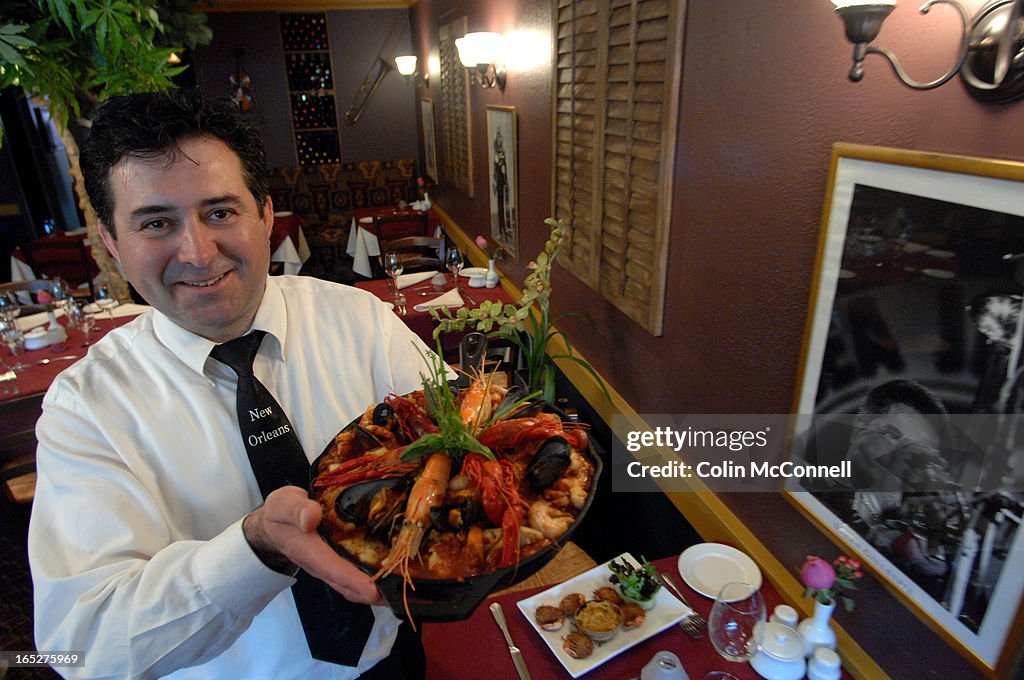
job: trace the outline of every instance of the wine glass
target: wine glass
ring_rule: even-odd
[[[6,293],[0,293],[0,321],[8,321],[13,323],[14,319],[19,315],[21,305],[14,291],[10,291]]]
[[[5,321],[0,326],[0,337],[9,350],[11,356],[15,358],[15,363],[8,367],[17,372],[27,369],[29,366],[18,359],[26,350],[24,334],[14,321]]]
[[[722,587],[713,605],[709,619],[709,632],[712,644],[721,656],[731,661],[740,662],[749,660],[757,650],[757,644],[754,639],[754,628],[757,623],[766,621],[767,617],[765,602],[760,592],[750,584],[738,582],[729,582]]]
[[[111,292],[107,286],[103,285],[96,288],[95,302],[97,307],[101,310],[106,311],[109,318],[113,320],[113,308],[117,306],[118,302],[115,296]]]
[[[91,344],[90,337],[92,331],[95,330],[95,321],[92,315],[87,313],[82,305],[76,304],[73,302],[70,304],[68,318],[70,327],[80,330],[84,336],[83,347]]]
[[[399,289],[397,283],[397,279],[402,273],[404,268],[400,253],[396,251],[385,251],[383,265],[385,272],[389,278],[389,284],[392,289],[393,297],[397,298]]]
[[[445,264],[453,276],[453,282],[457,291],[459,287],[459,280],[458,282],[459,272],[463,269],[464,261],[461,253],[456,247],[452,247],[447,250]]]
[[[70,288],[66,282],[58,277],[52,280],[49,287],[49,292],[51,296],[52,300],[56,307],[62,310],[67,317],[69,309],[71,299],[71,293]]]

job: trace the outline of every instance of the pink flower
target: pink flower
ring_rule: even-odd
[[[425,185],[425,181],[423,177],[418,177],[417,180],[417,185],[421,187]]]
[[[801,569],[801,579],[806,588],[816,590],[827,590],[831,588],[835,582],[836,577],[836,573],[832,565],[828,562],[816,556],[808,556]]]
[[[37,304],[48,304],[52,302],[52,296],[45,290],[40,290],[37,294]]]
[[[486,238],[482,235],[478,235],[475,240],[476,245],[483,250],[486,250],[488,243]]]

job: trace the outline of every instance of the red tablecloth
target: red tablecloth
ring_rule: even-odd
[[[383,207],[363,208],[356,208],[354,211],[354,218],[357,224],[359,224],[360,219],[366,217],[398,215],[415,215],[419,212],[410,207],[400,208],[396,206],[381,206]],[[431,209],[428,209],[428,233],[424,235],[432,235],[437,227],[441,225],[440,215]]]
[[[455,680],[485,678],[517,678],[516,672],[503,637],[488,608],[493,601],[501,602],[513,640],[522,651],[533,680],[564,680],[570,676],[518,609],[515,603],[545,589],[535,588],[485,600],[468,620],[451,623],[431,623],[423,625],[423,642],[427,656],[427,680]],[[717,653],[706,635],[698,640],[685,635],[678,626],[674,626],[637,645],[586,674],[583,678],[624,680],[638,677],[641,669],[659,650],[671,651],[680,658],[691,680],[701,680],[708,671],[726,670],[741,680],[756,680],[760,678],[747,663],[730,662]],[[689,588],[678,573],[676,555],[655,561],[657,568],[673,577],[697,612],[707,617],[714,602]],[[783,601],[769,583],[765,582],[761,589],[769,612]],[[844,678],[851,677],[844,671]]]
[[[449,282],[442,288],[435,287],[428,281],[408,287],[402,290],[407,300],[407,314],[401,319],[430,347],[435,349],[436,343],[432,336],[436,323],[428,311],[420,312],[414,310],[413,306],[429,299],[434,295],[440,294],[451,288],[451,274],[445,274]],[[487,300],[492,301],[499,301],[504,304],[511,303],[512,299],[501,287],[489,288],[470,288],[464,276],[460,282],[461,295],[467,307],[472,308]],[[356,282],[355,287],[369,291],[384,301],[391,302],[393,298],[387,278]],[[443,347],[446,354],[457,347],[463,334],[449,333],[443,339]],[[424,292],[429,292],[431,296],[420,295]]]
[[[84,356],[88,348],[82,346],[85,337],[80,330],[64,328],[69,334],[64,350],[55,350],[50,346],[35,350],[28,350],[17,359],[30,367],[17,373],[18,394],[0,394],[0,402],[17,399],[34,398],[41,400],[42,395],[46,392],[56,375],[75,362],[67,360],[56,360],[46,364],[36,363],[44,359],[74,355]],[[90,341],[96,341],[112,329],[130,322],[134,317],[121,317],[110,319],[97,315],[96,322],[96,330],[90,334]],[[16,364],[15,357],[10,356],[6,347],[0,346],[0,355],[5,363]]]
[[[270,241],[270,246],[271,252],[275,252],[281,245],[285,238],[289,238],[298,250],[300,239],[299,233],[302,226],[302,221],[300,217],[294,214],[275,214]]]

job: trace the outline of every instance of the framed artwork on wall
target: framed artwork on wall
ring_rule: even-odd
[[[487,110],[487,131],[491,235],[492,239],[504,249],[510,258],[516,259],[518,240],[518,177],[517,173],[518,159],[518,144],[516,124],[516,111],[514,107],[488,105]]]
[[[930,627],[977,666],[997,675],[1010,668],[1024,629],[1021,605],[1024,589],[1024,469],[1024,319],[1021,302],[1024,291],[1024,163],[845,144],[834,145],[795,409],[798,415],[793,457],[827,466],[850,460],[851,475],[841,480],[805,479],[789,483],[787,497],[831,538],[859,556],[888,589]]]
[[[424,146],[424,154],[425,172],[434,183],[439,182],[437,163],[433,103],[431,99],[427,98],[420,99],[421,107],[421,122],[423,130]]]

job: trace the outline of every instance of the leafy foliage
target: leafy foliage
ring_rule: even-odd
[[[172,52],[209,43],[212,36],[204,15],[190,12],[194,0],[13,0],[5,0],[0,13],[0,87],[19,86],[30,96],[47,97],[52,114],[62,123],[82,117],[92,105],[114,95],[138,91],[156,91],[173,87],[173,77],[185,69],[167,62]]]
[[[661,587],[656,575],[656,568],[642,556],[641,558],[642,563],[638,568],[624,559],[618,562],[614,560],[609,563],[609,568],[612,574],[608,579],[613,583],[617,583],[625,596],[637,601],[646,601],[653,597]]]
[[[552,267],[561,249],[566,230],[563,221],[548,218],[544,222],[552,228],[544,249],[528,267],[533,271],[525,278],[523,294],[517,306],[484,300],[476,309],[459,308],[454,314],[447,308],[429,310],[431,315],[439,321],[434,337],[444,332],[459,331],[471,328],[480,332],[505,337],[518,347],[525,359],[530,391],[540,391],[544,400],[553,402],[555,373],[553,359],[562,359],[574,362],[588,372],[598,383],[610,399],[604,382],[589,363],[577,356],[568,337],[553,327],[558,320],[574,315],[570,313],[558,315],[552,318],[550,313],[551,277]],[[567,351],[548,355],[548,344],[558,336],[565,344]],[[535,304],[536,312],[531,314],[531,309]]]

